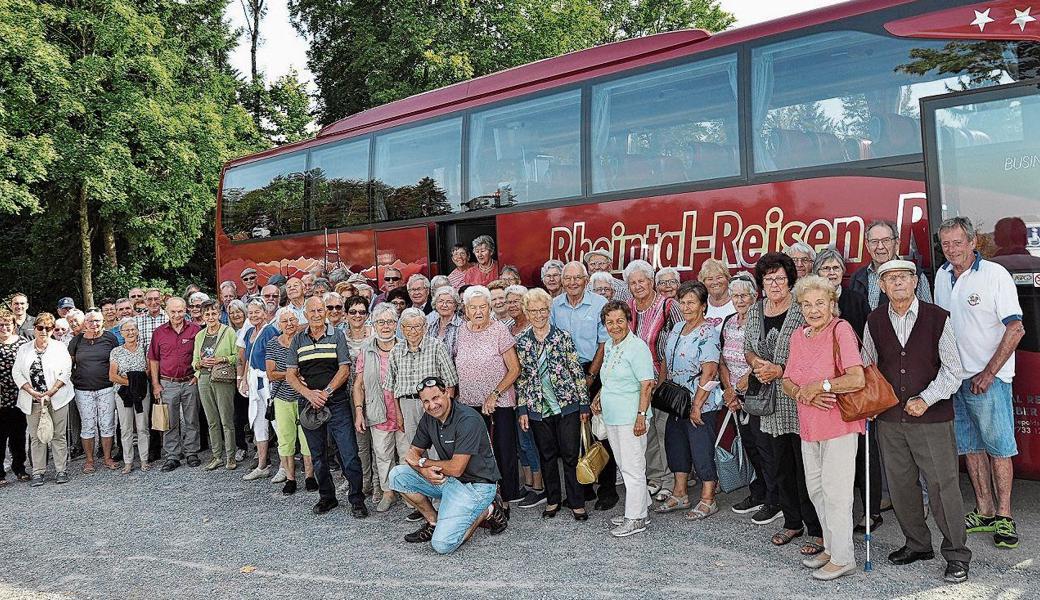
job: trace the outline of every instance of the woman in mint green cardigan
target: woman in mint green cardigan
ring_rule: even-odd
[[[235,381],[214,381],[211,373],[225,365],[234,365],[237,357],[236,334],[232,328],[220,323],[220,304],[214,300],[207,300],[201,307],[204,327],[196,336],[194,342],[193,367],[196,373],[200,398],[208,423],[209,441],[212,452],[212,460],[205,466],[206,470],[216,470],[223,462],[229,471],[238,467],[234,457],[235,448],[234,431],[234,403]]]

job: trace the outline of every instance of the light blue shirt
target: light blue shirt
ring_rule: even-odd
[[[706,321],[686,335],[680,335],[686,323],[682,320],[674,326],[667,339],[664,357],[667,367],[669,380],[686,388],[693,396],[697,394],[704,363],[719,363],[721,350],[719,333],[711,323]],[[722,406],[722,387],[717,387],[709,393],[701,409],[702,413],[716,410]]]
[[[580,362],[584,364],[592,361],[597,353],[599,344],[606,342],[609,337],[600,317],[601,312],[607,301],[604,297],[590,291],[586,291],[581,301],[577,307],[571,306],[567,300],[567,295],[563,294],[553,299],[551,310],[551,323],[570,334],[575,345]]]
[[[640,400],[642,382],[656,379],[652,355],[647,344],[632,332],[616,347],[611,339],[606,340],[603,366],[600,375],[602,386],[600,394],[602,413],[605,425],[631,425],[635,423]],[[653,415],[649,405],[647,411],[647,420]]]

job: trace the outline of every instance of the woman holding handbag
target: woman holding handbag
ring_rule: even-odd
[[[690,520],[706,519],[719,511],[715,498],[717,478],[714,447],[716,419],[723,404],[721,391],[718,387],[718,366],[720,358],[719,334],[714,325],[706,320],[708,305],[708,290],[700,281],[691,281],[680,285],[676,298],[684,321],[675,324],[668,336],[664,360],[661,365],[658,392],[668,391],[690,397],[688,414],[679,414],[673,409],[668,416],[665,432],[667,459],[675,480],[672,492],[655,511],[661,513],[689,509],[691,505],[687,492],[687,482],[690,472],[694,470],[702,483],[700,502],[685,515]],[[660,410],[665,409],[660,405],[655,406]]]
[[[269,397],[269,383],[266,372],[266,347],[269,340],[278,335],[278,331],[274,325],[267,323],[266,305],[262,299],[253,299],[248,302],[247,307],[248,324],[244,326],[246,331],[237,341],[238,351],[237,366],[240,392],[248,396],[248,424],[252,426],[257,452],[257,466],[242,478],[248,481],[270,477],[270,472],[268,464],[269,430],[269,422],[266,416]]]
[[[148,458],[150,447],[150,419],[151,397],[147,392],[148,378],[148,363],[145,349],[141,343],[139,329],[134,318],[126,317],[119,323],[119,331],[124,343],[112,350],[110,357],[109,378],[116,392],[116,410],[120,428],[124,467],[121,473],[126,474],[132,473],[134,450],[134,437],[136,432],[141,469],[145,471],[150,469]],[[123,398],[129,398],[129,402]]]
[[[231,327],[220,323],[220,305],[215,299],[202,302],[201,313],[205,327],[197,333],[194,342],[193,364],[198,382],[199,394],[208,425],[209,441],[213,456],[204,469],[211,471],[224,464],[228,471],[238,467],[235,458],[234,397],[236,378],[236,335]]]
[[[614,300],[607,303],[601,311],[601,318],[610,338],[604,345],[604,359],[600,374],[602,389],[590,407],[593,413],[602,415],[607,428],[608,439],[626,488],[624,514],[610,519],[616,527],[610,533],[616,537],[624,537],[645,531],[650,502],[646,474],[646,455],[648,423],[653,414],[649,404],[656,381],[652,354],[647,344],[631,330],[632,312],[627,303]]]
[[[793,333],[804,324],[804,318],[792,294],[797,277],[795,262],[787,254],[772,252],[761,256],[755,267],[755,280],[766,296],[749,309],[745,333],[745,356],[752,369],[743,409],[750,414],[760,416],[760,430],[770,436],[773,453],[772,472],[784,518],[783,529],[774,534],[771,540],[774,545],[782,546],[807,533],[810,537],[799,550],[803,556],[812,556],[823,551],[822,529],[805,485],[796,402],[782,390],[781,383]]]
[[[69,482],[67,470],[68,453],[67,434],[68,406],[75,394],[71,383],[72,361],[65,344],[49,337],[54,327],[55,319],[51,313],[43,312],[36,317],[33,342],[22,345],[16,353],[12,376],[19,389],[17,406],[28,418],[28,427],[31,440],[32,486],[43,486],[46,469],[48,444],[55,464],[56,473],[55,482],[60,484]],[[40,421],[45,410],[52,424],[52,439],[48,442],[40,438]]]
[[[863,419],[845,423],[837,404],[837,395],[862,389],[865,381],[857,336],[849,323],[836,317],[838,297],[835,288],[824,277],[809,275],[798,281],[794,292],[806,321],[805,325],[792,335],[789,358],[784,374],[783,385],[786,394],[797,400],[802,455],[807,489],[821,521],[825,549],[817,555],[803,559],[803,565],[813,570],[813,579],[833,580],[856,569],[853,541],[853,517],[855,466],[858,437],[865,432]]]
[[[589,419],[590,413],[586,379],[572,339],[568,333],[550,323],[551,296],[541,288],[535,288],[523,294],[522,305],[526,323],[530,325],[517,338],[516,349],[520,365],[520,373],[516,381],[520,429],[532,432],[539,455],[547,503],[542,515],[544,519],[555,516],[562,502],[558,459],[563,459],[567,506],[577,521],[587,521],[584,491],[577,478],[576,467],[579,459],[580,429]]]

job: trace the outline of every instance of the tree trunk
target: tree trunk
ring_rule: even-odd
[[[116,240],[114,230],[109,219],[102,219],[102,236],[105,255],[111,268],[118,266],[117,257]]]
[[[257,52],[260,21],[262,16],[263,2],[256,0],[250,0],[252,12],[252,25],[250,29],[251,44],[250,48],[251,56],[251,81],[253,85],[253,115],[255,123],[259,130],[261,127],[262,111],[261,88],[258,83]]]
[[[94,307],[92,273],[92,253],[91,234],[88,216],[88,195],[85,182],[82,182],[79,193],[79,220],[81,251],[81,274],[83,301],[83,308]]]

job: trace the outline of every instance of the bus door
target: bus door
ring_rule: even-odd
[[[959,215],[970,218],[978,233],[978,249],[984,257],[1002,264],[1013,276],[1021,305],[1026,333],[1016,353],[1016,374],[1013,384],[1016,435],[1019,453],[1015,460],[1016,476],[1040,480],[1040,86],[1040,82],[1033,81],[937,96],[921,100],[928,201],[933,242],[933,265],[944,264],[936,232],[943,219]]]
[[[438,234],[439,241],[438,256],[439,274],[447,275],[454,270],[455,266],[452,262],[451,251],[454,245],[463,244],[469,249],[472,261],[472,241],[482,235],[489,235],[496,243],[496,257],[500,260],[501,252],[498,242],[496,220],[494,216],[469,220],[440,223]]]

